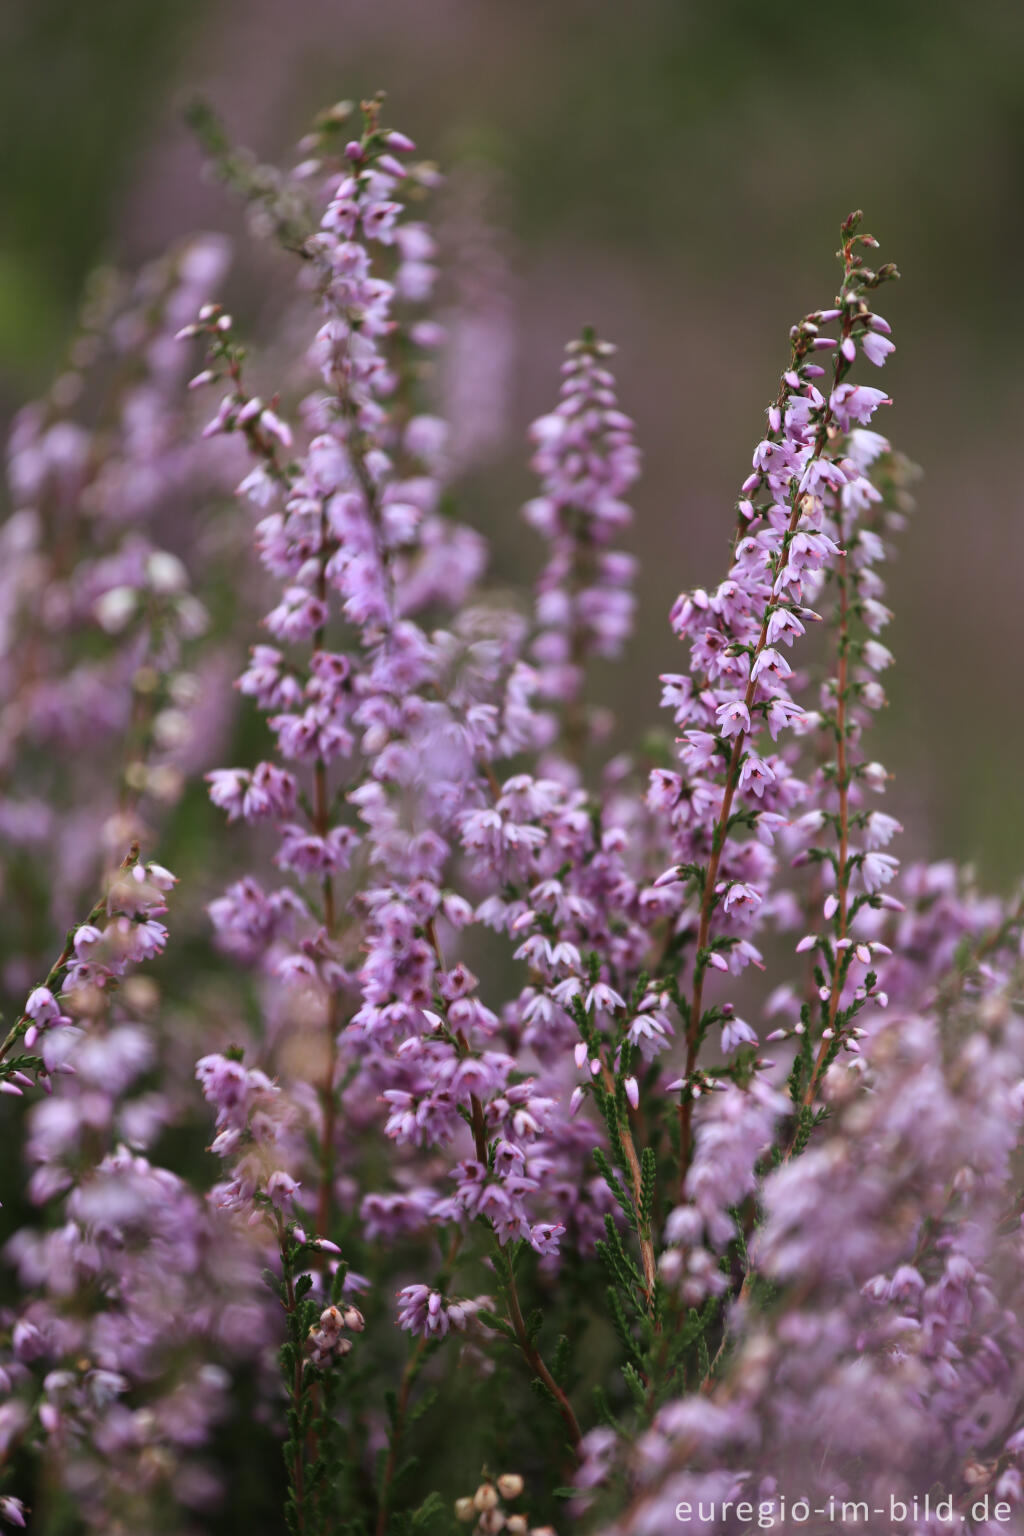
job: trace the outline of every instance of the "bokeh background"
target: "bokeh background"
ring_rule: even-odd
[[[680,587],[719,578],[734,499],[785,353],[788,324],[833,294],[838,221],[856,205],[905,277],[885,300],[899,348],[884,377],[896,400],[885,430],[924,470],[917,513],[890,583],[897,664],[877,752],[895,773],[894,801],[914,846],[976,863],[985,881],[1006,889],[1024,870],[1021,588],[1024,574],[1021,252],[1024,230],[1024,8],[1001,0],[864,0],[855,8],[779,7],[748,0],[293,0],[6,0],[0,12],[0,410],[5,416],[46,381],[67,340],[82,279],[100,258],[134,265],[192,228],[227,229],[247,243],[237,207],[203,175],[201,157],[181,122],[184,105],[200,92],[222,112],[233,135],[270,159],[287,152],[319,105],[387,87],[391,117],[446,167],[482,167],[498,237],[511,339],[504,432],[487,469],[462,484],[463,514],[490,534],[500,579],[528,579],[534,554],[517,512],[531,488],[522,442],[526,425],[551,399],[563,341],[588,320],[618,342],[622,401],[636,418],[646,458],[633,545],[643,562],[638,634],[628,663],[607,681],[629,735],[657,720],[657,675],[678,662],[666,611]]]

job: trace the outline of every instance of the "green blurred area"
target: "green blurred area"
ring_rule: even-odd
[[[198,88],[226,111],[232,131],[264,153],[282,153],[321,101],[387,86],[391,116],[447,165],[473,154],[494,166],[519,277],[520,358],[510,454],[489,488],[468,486],[466,511],[492,534],[500,580],[528,580],[533,550],[519,536],[517,505],[531,488],[516,442],[552,393],[561,340],[588,319],[621,343],[622,400],[637,418],[647,460],[635,546],[646,566],[634,658],[611,683],[629,732],[640,733],[656,715],[656,675],[679,661],[663,617],[679,586],[718,578],[730,509],[783,357],[788,324],[833,293],[832,255],[839,218],[858,204],[905,278],[888,304],[900,347],[885,376],[897,402],[885,430],[926,469],[920,512],[891,585],[897,667],[877,749],[896,773],[895,802],[914,845],[978,861],[986,877],[1005,887],[1024,867],[1024,822],[1016,789],[1024,740],[1016,675],[1023,542],[1015,452],[1020,429],[1018,269],[1024,206],[1024,8],[990,0],[969,5],[868,0],[852,9],[636,0],[628,6],[579,0],[301,0],[193,0],[140,4],[135,0],[14,0],[0,20],[0,103],[6,152],[0,167],[0,403],[11,408],[45,379],[69,330],[76,294],[91,263],[110,254],[134,261],[198,222],[237,226],[237,214],[207,185],[179,121],[181,104]]]
[[[68,324],[84,276],[110,242],[117,221],[118,200],[153,122],[153,113],[187,43],[190,25],[201,9],[194,0],[139,5],[136,0],[103,0],[85,7],[74,0],[14,0],[0,22],[0,133],[5,150],[0,168],[0,348],[6,384],[38,385]]]
[[[299,0],[278,23],[292,77],[275,80],[263,103],[271,125],[295,111],[297,127],[318,101],[343,87],[364,95],[381,76],[403,118],[414,115],[449,153],[473,147],[494,158],[513,184],[520,239],[548,241],[560,234],[634,251],[683,243],[712,280],[746,268],[752,246],[773,247],[790,232],[807,236],[786,253],[794,287],[819,268],[818,238],[836,223],[830,209],[861,199],[900,242],[906,264],[927,262],[929,252],[981,279],[998,258],[1012,265],[1022,221],[1019,178],[1024,160],[1024,10],[992,0],[967,7],[916,0],[865,0],[852,19],[744,0],[709,7],[681,0],[639,0],[632,6],[502,0],[425,6],[413,27],[413,8],[354,0],[328,8]],[[0,176],[3,205],[3,362],[9,374],[39,362],[28,338],[57,336],[88,267],[117,239],[118,199],[132,175],[144,173],[145,153],[170,97],[204,71],[201,40],[220,25],[244,48],[247,13],[259,14],[259,0],[188,0],[142,5],[133,0],[13,0],[4,17],[0,115],[6,149]],[[957,296],[981,323],[999,321],[1007,301],[982,280]],[[426,59],[420,48],[423,17],[433,11]],[[357,23],[356,52],[345,42],[347,21]],[[382,36],[406,10],[411,24]]]

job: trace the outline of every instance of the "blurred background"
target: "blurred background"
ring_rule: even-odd
[[[632,544],[642,561],[638,633],[629,660],[607,683],[629,736],[657,721],[658,675],[681,661],[665,617],[679,588],[721,578],[734,500],[784,360],[791,321],[833,297],[838,223],[856,205],[904,277],[885,297],[898,348],[883,380],[897,400],[883,428],[924,470],[918,507],[890,586],[897,665],[876,751],[895,774],[894,802],[911,846],[974,862],[985,881],[1006,889],[1024,870],[1024,820],[1019,789],[1024,738],[1019,671],[1024,534],[1019,448],[1022,438],[1020,255],[1024,223],[1024,8],[998,0],[866,0],[847,12],[765,6],[761,0],[632,0],[628,6],[582,0],[119,0],[7,0],[0,16],[0,413],[6,416],[46,383],[70,334],[82,280],[99,259],[134,265],[193,228],[226,229],[247,245],[237,206],[207,178],[181,112],[198,92],[223,115],[233,137],[271,159],[287,154],[318,106],[387,88],[390,118],[456,177],[485,186],[491,237],[459,252],[459,218],[448,222],[465,281],[490,262],[501,275],[507,372],[493,382],[505,423],[484,467],[463,479],[461,514],[489,533],[499,581],[528,581],[538,552],[523,533],[518,506],[532,492],[523,441],[528,422],[552,401],[563,342],[588,321],[618,343],[622,405],[636,417],[646,462]],[[247,319],[260,320],[253,283]]]

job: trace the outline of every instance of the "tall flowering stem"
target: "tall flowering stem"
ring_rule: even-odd
[[[339,940],[339,916],[334,876],[346,830],[335,827],[335,799],[329,779],[329,764],[352,743],[341,719],[342,697],[332,698],[329,671],[333,665],[335,689],[345,690],[348,661],[327,651],[332,565],[336,571],[344,549],[340,530],[330,517],[328,489],[296,464],[281,465],[278,447],[291,447],[291,434],[275,411],[247,393],[240,374],[244,352],[231,338],[231,319],[212,305],[182,337],[204,332],[211,344],[204,384],[224,373],[232,385],[212,428],[243,431],[257,466],[249,478],[248,493],[264,504],[277,492],[289,498],[302,551],[313,567],[303,614],[288,621],[281,610],[276,632],[286,639],[309,638],[309,672],[317,702],[303,716],[277,715],[272,723],[279,731],[284,754],[311,762],[311,799],[297,801],[309,824],[310,848],[322,849],[322,857],[310,856],[319,873],[323,944],[329,948]],[[378,104],[367,106],[364,139],[349,143],[347,154],[355,170],[341,185],[319,232],[309,232],[300,250],[317,268],[328,320],[317,343],[325,350],[324,379],[336,387],[337,444],[361,493],[383,592],[379,610],[367,614],[372,645],[382,624],[385,638],[394,620],[389,551],[382,530],[379,489],[365,459],[374,446],[367,434],[384,359],[376,356],[374,337],[385,329],[386,293],[368,274],[365,248],[350,238],[362,216],[363,239],[391,243],[390,225],[397,207],[379,200],[384,189],[405,173],[388,152],[388,137],[378,130]],[[320,1086],[319,1176],[316,1206],[318,1232],[331,1229],[335,1173],[338,1055],[341,1014],[338,987],[328,986],[324,1026],[324,1063]],[[303,587],[291,587],[285,601],[295,603]],[[348,261],[357,277],[338,277]],[[330,414],[331,404],[322,402],[320,410]]]
[[[837,594],[835,676],[822,692],[822,732],[834,745],[835,756],[821,769],[819,803],[797,823],[812,837],[821,826],[828,825],[834,834],[835,851],[811,847],[807,856],[830,869],[832,887],[823,904],[831,933],[804,936],[797,949],[820,958],[815,968],[821,1017],[820,1036],[815,1054],[810,1026],[813,1005],[802,1010],[803,1036],[790,1083],[798,1115],[788,1155],[805,1145],[822,1077],[841,1049],[857,1054],[863,1031],[855,1021],[870,999],[884,1008],[887,999],[877,975],[891,951],[876,928],[857,923],[859,916],[901,909],[901,903],[883,890],[898,874],[898,859],[883,850],[901,829],[893,816],[863,807],[863,790],[881,792],[886,776],[881,763],[864,763],[857,748],[863,728],[886,700],[878,675],[891,664],[892,655],[877,637],[892,617],[880,599],[885,591],[877,567],[886,554],[887,519],[900,520],[888,502],[904,474],[884,438],[874,432],[854,428],[846,439],[849,456],[871,477],[846,486],[834,499],[835,532],[841,548],[835,571]],[[854,289],[848,306],[852,315],[851,340],[875,366],[882,367],[893,349],[886,320],[872,312],[865,294]]]
[[[68,1045],[81,1031],[62,1011],[62,1004],[73,1000],[76,989],[89,988],[113,989],[130,965],[160,953],[166,942],[166,929],[159,919],[167,913],[165,896],[176,881],[162,866],[141,863],[139,845],[133,844],[84,922],[70,932],[63,947],[43,982],[33,989],[22,1012],[0,1043],[0,1081],[4,1092],[20,1095],[24,1087],[38,1084],[50,1089],[50,1072],[64,1070]],[[39,1044],[39,1053],[11,1056],[20,1041],[32,1052]]]
[[[786,1156],[792,1155],[806,1135],[808,1126],[806,1113],[814,1101],[823,1072],[838,1048],[836,1025],[844,983],[850,965],[851,947],[847,942],[851,869],[849,859],[850,817],[850,771],[848,762],[850,723],[848,719],[849,695],[850,616],[848,558],[847,549],[841,548],[837,558],[836,577],[838,592],[837,657],[834,729],[836,745],[835,788],[838,807],[836,814],[837,847],[834,897],[829,900],[834,909],[835,947],[827,998],[827,1012],[816,1057],[800,1095],[796,1128]]]
[[[316,1536],[331,1529],[336,1495],[331,1476],[337,1472],[337,1458],[330,1451],[337,1434],[338,1375],[335,1366],[353,1348],[348,1333],[361,1332],[365,1324],[361,1312],[344,1299],[345,1265],[336,1266],[327,1297],[319,1301],[311,1296],[316,1282],[306,1267],[311,1256],[303,1231],[274,1212],[280,1261],[280,1274],[266,1277],[279,1297],[285,1315],[286,1337],[279,1356],[288,1394],[287,1431],[283,1452],[289,1479],[289,1492],[285,1507],[286,1523],[295,1536]]]
[[[525,505],[524,515],[549,543],[550,557],[538,583],[537,608],[538,633],[533,645],[542,696],[561,708],[563,746],[568,759],[579,766],[592,733],[583,697],[587,664],[593,657],[618,657],[631,630],[634,600],[630,587],[634,561],[626,553],[609,548],[614,537],[631,521],[632,511],[623,499],[640,472],[631,419],[619,408],[609,364],[616,348],[587,328],[580,339],[568,345],[559,403],[552,412],[534,421],[529,433],[536,449],[531,464],[541,477],[541,494]]]
[[[758,685],[763,674],[785,677],[791,670],[769,643],[789,627],[796,633],[803,632],[792,593],[800,588],[800,569],[790,554],[800,534],[821,540],[822,501],[819,491],[844,482],[829,463],[828,446],[854,420],[868,417],[885,397],[883,392],[843,382],[856,356],[855,334],[866,329],[871,315],[863,294],[897,273],[890,263],[875,272],[865,268],[857,244],[876,245],[872,237],[857,234],[861,216],[858,211],[843,224],[841,257],[845,271],[836,310],[818,312],[794,328],[792,361],[780,389],[780,400],[770,414],[771,431],[755,457],[755,472],[744,485],[741,513],[753,523],[759,511],[751,499],[763,487],[774,499],[766,511],[779,513],[778,494],[782,487],[789,510],[777,547],[767,555],[772,578],[755,641],[731,652],[744,651],[750,664],[741,698],[719,707],[719,726],[733,736],[707,863],[696,871],[701,899],[695,945],[692,989],[686,1008],[686,1062],[679,1109],[680,1167],[684,1184],[692,1153],[692,1117],[694,1074],[706,1023],[703,1000],[705,972],[717,959],[711,944],[713,916],[720,902],[732,893],[719,887],[720,868],[732,826],[734,798],[744,776],[756,787],[762,766],[748,751],[756,712],[771,720],[773,702]],[[833,359],[831,388],[827,401],[806,381],[822,370],[804,361],[808,353],[836,345],[818,334],[819,323],[840,320],[841,337]],[[823,553],[839,551],[826,537]],[[787,719],[783,700],[780,723]]]

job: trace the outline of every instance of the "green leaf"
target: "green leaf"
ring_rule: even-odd
[[[636,1227],[636,1215],[631,1201],[620,1179],[610,1165],[602,1148],[595,1148],[593,1154],[595,1162],[610,1191],[622,1210],[632,1228]]]
[[[653,1215],[656,1187],[656,1158],[653,1148],[645,1146],[641,1159],[641,1195],[639,1216],[641,1229],[645,1236],[649,1234]]]
[[[643,1379],[632,1363],[626,1363],[622,1368],[622,1374],[637,1407],[642,1409],[646,1406],[647,1396],[647,1390]]]

